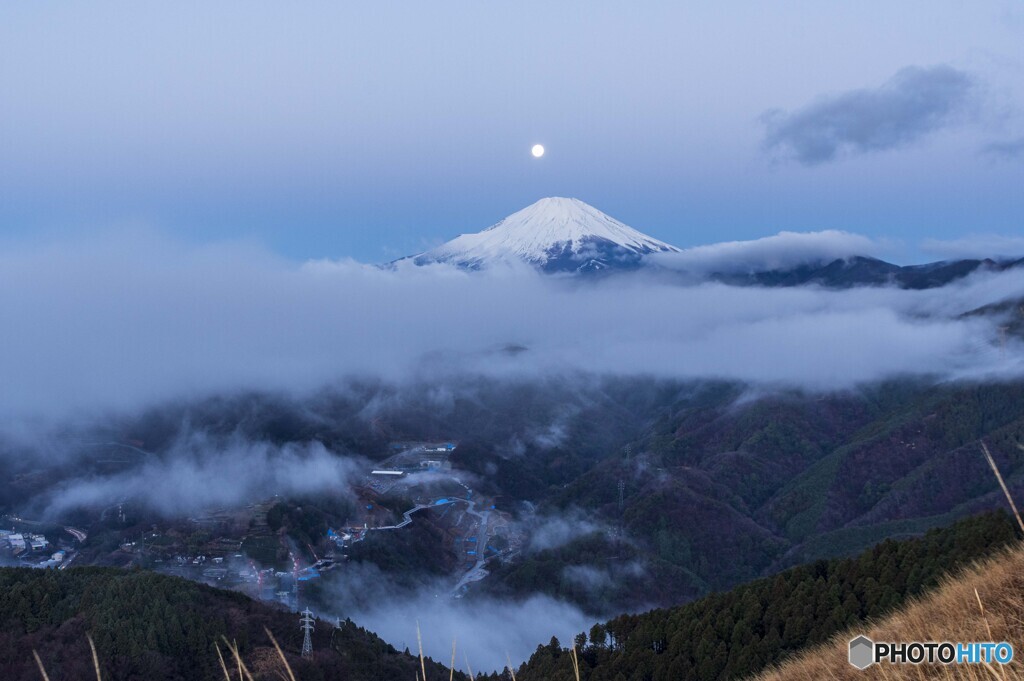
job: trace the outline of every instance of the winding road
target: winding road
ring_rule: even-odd
[[[490,508],[482,512],[475,510],[476,502],[470,498],[447,497],[424,504],[418,504],[403,513],[403,519],[399,524],[370,528],[369,531],[393,530],[400,529],[410,524],[413,520],[411,516],[421,510],[453,503],[463,503],[467,505],[465,512],[478,519],[477,535],[486,538],[490,513]],[[458,597],[466,585],[483,579],[488,573],[484,566],[487,560],[484,552],[480,552],[475,563],[459,580],[450,592],[452,596]],[[486,541],[480,541],[479,545],[484,545]],[[445,503],[438,504],[439,500]]]

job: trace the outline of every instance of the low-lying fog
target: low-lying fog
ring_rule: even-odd
[[[583,282],[541,276],[525,268],[471,274],[443,266],[382,269],[353,262],[291,263],[247,244],[187,247],[152,234],[129,233],[81,243],[14,244],[0,255],[0,418],[19,423],[29,416],[58,417],[107,409],[132,410],[164,400],[244,389],[306,391],[351,375],[380,376],[393,380],[458,373],[524,376],[571,370],[624,374],[646,373],[666,377],[718,377],[758,383],[797,385],[820,390],[842,388],[896,374],[925,374],[945,378],[1020,372],[1020,355],[996,350],[996,327],[990,320],[956,315],[1024,292],[1024,270],[978,275],[942,289],[916,291],[876,288],[834,291],[811,288],[761,289],[710,284],[683,286],[637,274]],[[823,233],[820,247],[827,252],[833,238]],[[752,259],[737,252],[739,264]]]
[[[190,248],[153,234],[131,233],[85,242],[10,245],[0,256],[0,428],[9,446],[0,447],[0,456],[38,456],[41,463],[63,463],[60,439],[46,439],[65,422],[81,427],[163,404],[252,390],[302,396],[352,378],[431,387],[430,398],[440,406],[475,376],[518,381],[561,375],[644,375],[668,379],[722,378],[746,383],[755,390],[794,387],[815,391],[842,390],[893,376],[915,376],[930,380],[1019,377],[1024,364],[1016,340],[1000,347],[998,317],[962,314],[1024,293],[1024,270],[978,275],[940,289],[912,292],[883,287],[848,290],[742,288],[710,283],[685,285],[639,273],[586,282],[546,277],[522,267],[470,274],[446,266],[379,268],[349,261],[294,264],[245,243]],[[35,508],[52,517],[82,505],[102,506],[126,497],[143,498],[151,510],[168,516],[216,505],[239,505],[271,494],[308,495],[343,490],[366,464],[355,452],[328,451],[322,444],[279,445],[243,438],[210,440],[202,431],[184,430],[173,446],[126,472],[60,480]],[[441,586],[401,593],[370,574],[351,572],[349,586],[380,597],[358,603],[339,592],[337,613],[414,650],[417,619],[429,654],[445,662],[454,636],[476,670],[491,670],[524,658],[554,633],[565,643],[594,620],[574,607],[539,595],[522,602],[450,600]],[[528,434],[537,444],[560,437],[555,421]],[[836,245],[827,234],[820,237],[821,252],[833,255]],[[750,263],[752,253],[733,250],[739,263]],[[524,445],[514,438],[501,444],[512,451]],[[802,253],[814,254],[814,245],[801,242]]]

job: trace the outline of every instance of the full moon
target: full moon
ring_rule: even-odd
[[[535,158],[539,158],[543,156],[545,152],[543,145],[537,144],[532,147],[531,152]]]

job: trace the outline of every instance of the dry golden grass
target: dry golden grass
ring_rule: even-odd
[[[241,681],[254,681],[254,677],[272,675],[284,681],[298,681],[285,654],[270,630],[264,626],[265,632],[273,647],[261,646],[256,647],[247,654],[251,663],[247,666],[236,643],[222,636],[221,640],[238,665],[237,678]],[[419,645],[419,656],[420,668],[416,673],[416,681],[422,681],[426,678],[425,665],[420,628],[417,621],[417,637]],[[98,655],[91,635],[87,634],[87,638],[91,651],[93,666],[97,681],[103,681]],[[232,676],[219,644],[215,644],[215,650],[220,668],[224,675],[226,681],[232,681]],[[50,681],[49,675],[36,649],[31,651],[43,681]],[[453,681],[455,670],[456,642],[453,638],[449,680]],[[471,681],[474,677],[470,667],[469,674]],[[469,669],[468,656],[465,663]],[[250,665],[255,672],[250,671]]]
[[[217,654],[220,665],[225,677],[226,681],[231,681],[230,673],[228,671],[222,654],[220,650],[219,645],[215,644]]]
[[[417,619],[416,624],[417,641],[419,652],[419,659],[422,673],[422,677],[417,676],[418,680],[420,677],[424,681],[426,681],[425,664],[420,626]]]
[[[36,662],[41,675],[44,681],[50,681],[49,677],[39,655],[37,651],[33,650],[33,655]]]
[[[1013,513],[1022,532],[1024,532],[1024,521],[1021,516],[997,465],[988,448],[983,440],[980,444],[984,456],[992,469]]]
[[[99,661],[95,645],[91,635],[87,634],[87,638],[91,651],[95,674],[96,674],[97,681],[102,681]]]
[[[805,681],[836,680],[865,681],[871,679],[899,681],[914,679],[950,679],[1024,681],[1024,546],[1018,545],[945,580],[939,588],[883,620],[858,627],[836,637],[829,643],[799,655],[781,666],[757,677],[761,681]],[[999,665],[900,665],[876,664],[861,672],[848,664],[848,641],[861,633],[875,641],[1009,641],[1014,647],[1015,660],[1004,668]]]
[[[249,681],[253,681],[253,677],[243,661],[237,645],[227,640],[226,637],[222,637],[225,644],[233,655],[237,663],[239,671],[239,678],[241,679],[244,671],[244,678]]]
[[[284,671],[287,673],[287,677],[282,673],[278,673],[284,681],[296,681],[296,678],[288,662],[286,657],[269,628],[264,627],[264,630],[272,643],[283,666]]]

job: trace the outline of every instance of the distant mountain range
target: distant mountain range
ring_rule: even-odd
[[[1024,259],[1008,261],[997,261],[990,259],[969,259],[937,262],[919,265],[900,266],[875,258],[856,255],[845,258],[839,258],[826,263],[809,263],[787,268],[747,272],[713,272],[707,278],[735,285],[755,285],[775,287],[810,285],[818,285],[829,288],[848,288],[858,286],[894,286],[907,289],[924,289],[940,287],[979,270],[999,271],[1024,265]]]
[[[673,254],[684,254],[684,250],[639,232],[578,199],[552,197],[542,199],[478,233],[461,235],[431,250],[402,259],[420,265],[443,263],[469,270],[482,270],[498,265],[525,263],[549,274],[594,275],[643,269],[681,280],[712,280],[734,285],[775,287],[815,285],[831,288],[846,288],[858,286],[893,286],[910,289],[922,289],[940,287],[979,270],[999,271],[1024,265],[1024,260],[966,259],[902,266],[857,253],[840,258],[830,257],[810,258],[793,266],[766,268],[744,264],[694,267],[692,258],[685,263],[673,261]]]

